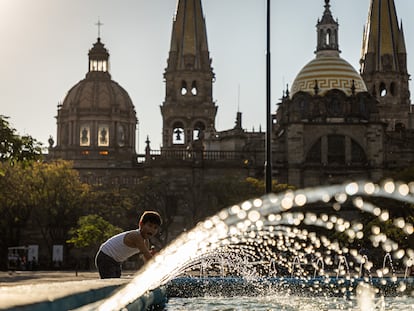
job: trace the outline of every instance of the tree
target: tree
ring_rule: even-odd
[[[19,136],[14,128],[13,129],[5,116],[0,115],[0,162],[10,161],[11,163],[20,162],[24,162],[40,160],[42,157],[42,144],[33,138],[29,135]]]
[[[82,216],[78,220],[76,226],[71,228],[68,232],[70,238],[65,243],[71,244],[81,252],[74,256],[77,257],[77,268],[81,268],[90,269],[95,255],[98,249],[99,245],[109,238],[123,231],[122,229],[113,225],[100,216],[95,214]]]
[[[20,163],[11,166],[9,162],[0,162],[0,172],[3,172],[0,176],[0,258],[7,258],[7,249],[11,246],[19,246],[22,232],[30,219],[31,213],[33,207],[30,189],[31,175],[31,171],[25,166]],[[6,269],[6,260],[0,260],[0,269]]]
[[[18,161],[14,163],[8,162],[0,162],[0,171],[4,172],[0,176],[0,222],[0,258],[5,259],[7,254],[7,248],[11,246],[18,246],[23,244],[42,244],[49,248],[48,253],[51,254],[53,244],[65,244],[68,230],[75,225],[83,210],[89,210],[88,202],[89,186],[80,182],[78,172],[73,169],[71,163],[67,161],[58,161],[49,163],[35,162],[22,162]],[[0,260],[0,268],[4,269],[6,260]]]
[[[33,202],[33,206],[31,218],[33,223],[41,233],[44,242],[51,253],[53,244],[65,244],[68,230],[75,225],[80,215],[85,207],[86,199],[89,193],[89,185],[81,183],[77,170],[72,169],[72,164],[67,161],[60,160],[49,163],[35,163],[32,168],[33,178],[33,185],[30,191]]]
[[[77,226],[70,229],[68,233],[71,238],[65,242],[72,244],[77,248],[89,248],[97,250],[98,246],[106,240],[112,236],[121,232],[122,232],[122,229],[118,227],[113,225],[100,216],[95,214],[91,215],[81,216],[77,222]]]

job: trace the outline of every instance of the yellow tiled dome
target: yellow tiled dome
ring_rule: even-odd
[[[358,73],[347,61],[336,55],[325,55],[321,54],[304,66],[295,79],[292,85],[290,93],[292,96],[297,92],[302,91],[314,94],[316,81],[317,81],[318,90],[318,94],[322,95],[328,91],[334,89],[339,89],[348,95],[352,95],[352,87],[355,86],[355,93],[365,92],[367,89],[362,77]]]

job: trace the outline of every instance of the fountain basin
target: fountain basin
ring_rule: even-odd
[[[166,286],[166,293],[168,297],[178,297],[182,298],[212,296],[248,296],[265,295],[272,291],[285,291],[291,294],[310,295],[315,295],[348,296],[355,293],[356,288],[360,283],[365,282],[378,289],[380,293],[386,296],[396,296],[401,294],[400,288],[404,288],[404,292],[410,292],[414,290],[414,278],[373,278],[369,279],[355,278],[320,277],[307,279],[301,278],[284,277],[276,278],[263,278],[251,280],[245,278],[235,277],[178,277],[168,282]]]

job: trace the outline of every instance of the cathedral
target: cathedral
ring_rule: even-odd
[[[242,123],[242,112],[236,114],[234,128],[222,131],[216,129],[215,121],[218,108],[212,96],[215,76],[209,52],[206,29],[201,0],[179,0],[173,22],[170,46],[164,77],[165,85],[165,98],[160,107],[162,119],[162,150],[153,150],[147,138],[145,154],[136,154],[136,127],[138,120],[133,103],[126,90],[111,78],[109,53],[99,36],[89,51],[87,76],[69,90],[63,102],[58,106],[56,142],[49,140],[49,158],[71,160],[83,180],[88,183],[126,186],[136,184],[145,176],[170,180],[184,194],[197,190],[205,182],[223,176],[241,179],[248,177],[264,179],[265,149],[265,133],[245,130]],[[272,117],[272,179],[300,188],[341,182],[351,179],[366,179],[377,181],[395,171],[414,165],[414,124],[412,118],[404,31],[398,20],[394,0],[372,0],[363,38],[359,72],[340,55],[339,42],[339,24],[332,14],[329,0],[325,0],[325,4],[316,26],[316,48],[314,58],[302,68],[275,107]],[[313,47],[309,46],[309,54],[312,58]]]
[[[317,23],[317,37],[315,58],[305,65],[297,75],[290,90],[286,92],[276,111],[273,131],[274,137],[273,155],[276,178],[294,185],[303,186],[338,183],[351,179],[365,179],[377,181],[393,171],[413,165],[413,146],[411,138],[413,128],[409,88],[408,90],[409,75],[407,71],[407,55],[402,27],[398,23],[394,0],[383,1],[371,0],[370,9],[362,43],[362,54],[359,73],[345,60],[340,57],[338,37],[339,30],[337,21],[332,16],[329,1],[325,1],[325,9],[322,16]]]

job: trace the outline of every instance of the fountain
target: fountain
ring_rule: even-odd
[[[386,263],[388,258],[388,261],[391,268],[392,277],[395,277],[395,272],[393,264],[391,255],[390,253],[386,253],[384,256],[382,269],[381,273],[383,276],[387,275],[388,272],[389,274],[389,270],[390,269],[386,268]]]
[[[314,274],[313,278],[315,279],[317,274],[317,272],[321,273],[323,274],[325,269],[324,266],[324,262],[322,257],[318,257],[317,261],[316,259]],[[321,268],[319,268],[319,267],[319,262],[321,266]]]
[[[345,273],[349,278],[349,267],[348,262],[345,256],[341,255],[340,257],[339,255],[339,260],[336,277],[338,279],[341,274],[342,277]],[[346,268],[346,271],[343,269]]]
[[[277,270],[276,266],[277,268],[276,260],[273,258],[272,258],[269,263],[269,267],[268,274],[269,277],[275,277],[277,274]]]
[[[381,231],[381,225],[372,225],[370,237],[364,229],[364,224],[359,215],[385,223],[389,221],[392,211],[379,206],[380,203],[406,205],[414,203],[414,184],[402,184],[386,181],[380,185],[369,182],[352,182],[344,184],[273,194],[234,205],[205,220],[189,231],[185,232],[153,258],[126,286],[95,308],[101,310],[123,310],[137,305],[137,301],[154,290],[162,290],[168,299],[167,310],[209,310],[201,307],[199,303],[212,304],[215,310],[238,308],[260,310],[278,309],[293,310],[327,309],[332,310],[407,310],[414,305],[414,279],[406,274],[404,278],[396,276],[392,260],[400,262],[402,268],[411,268],[414,255],[413,247],[402,247]],[[370,258],[378,258],[378,254],[385,253],[382,270],[377,269],[377,277],[363,278],[361,274],[363,268],[368,270],[378,262],[370,262],[367,255],[358,253],[357,247],[361,242],[370,243],[369,249],[376,254]],[[410,242],[413,237],[413,224],[397,216],[392,223],[396,230]],[[391,268],[392,276],[388,278],[387,261]],[[320,264],[322,268],[316,277],[316,269]],[[179,290],[180,296],[172,290]]]
[[[291,273],[291,277],[295,276],[294,275],[295,270],[295,266],[297,267],[299,272],[301,272],[302,269],[299,256],[295,256],[293,259]]]
[[[360,262],[359,273],[358,275],[360,278],[365,276],[365,270],[366,272],[367,270],[369,279],[373,278],[372,277],[371,272],[371,268],[372,264],[368,259],[367,255],[362,255],[362,258]]]
[[[407,262],[404,275],[404,279],[407,279],[408,276],[410,271],[414,271],[414,257],[410,257],[408,261]]]

